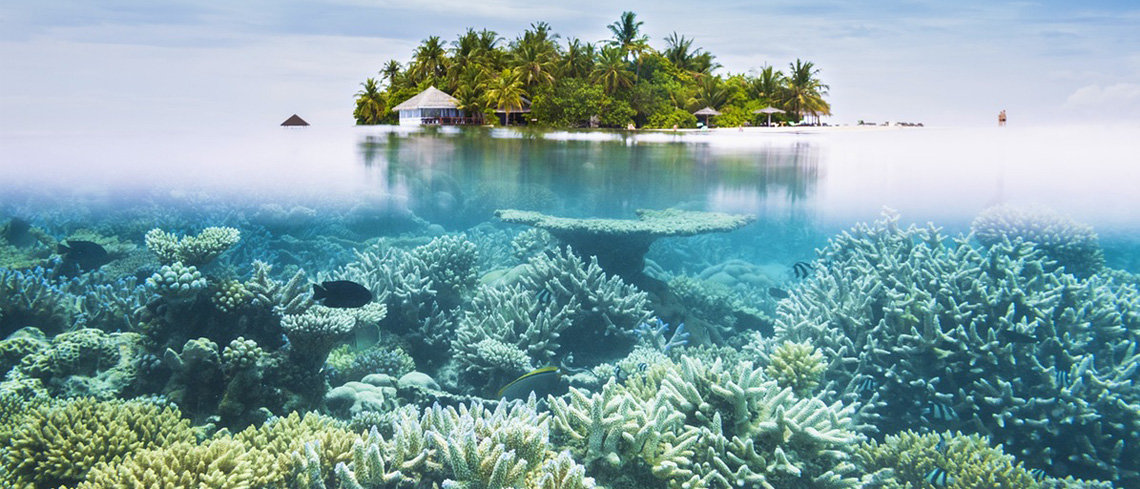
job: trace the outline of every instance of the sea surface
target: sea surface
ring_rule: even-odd
[[[712,412],[688,413],[683,429],[701,430],[708,454],[744,449],[709,437],[735,435],[757,444],[763,464],[733,452],[733,469],[696,486],[793,484],[797,487],[873,487],[886,476],[915,487],[976,487],[989,480],[967,461],[1001,444],[1019,472],[1003,472],[1002,487],[1140,487],[1140,357],[1134,348],[1140,333],[1140,139],[1132,128],[821,128],[688,132],[545,131],[522,128],[406,128],[381,126],[255,129],[159,128],[146,132],[70,131],[0,134],[0,368],[7,369],[0,404],[51,411],[69,398],[124,399],[140,397],[176,406],[193,425],[236,432],[297,412],[316,411],[356,427],[389,423],[398,406],[469,405],[555,376],[543,366],[559,366],[557,386],[534,384],[535,393],[600,393],[605,382],[628,385],[631,406],[641,379],[689,378],[700,392],[699,374],[746,363],[774,379],[800,364],[814,381],[795,385],[795,395],[835,411],[820,440],[781,443],[751,431],[779,411],[751,400],[752,418],[729,422],[731,407],[697,403],[727,420],[711,429]],[[608,230],[582,242],[598,248],[600,267],[564,248],[565,228],[548,235],[495,217],[508,208],[570,219],[571,229],[586,219],[638,220],[638,210],[694,211],[683,218],[699,221],[710,212],[736,216],[737,228],[637,239]],[[679,488],[684,478],[625,448],[608,458],[574,444],[572,422],[552,425],[551,454],[566,449],[600,485]],[[90,468],[53,475],[14,459],[35,421],[11,409],[0,412],[0,482],[69,488],[85,480],[102,488],[128,483]],[[411,395],[402,381],[371,404],[334,390],[371,372],[400,377],[413,370],[431,377]],[[112,360],[59,360],[70,341],[120,351]],[[858,443],[890,443],[923,461],[908,470],[889,466],[890,457]],[[700,449],[690,469],[704,476],[721,470]],[[195,251],[173,252],[179,241],[211,229]],[[820,353],[787,359],[781,346],[793,342]],[[191,364],[194,348],[213,349],[213,363]],[[453,480],[442,462],[417,477]],[[235,401],[236,382],[262,385]],[[707,375],[743,382],[739,371]]]

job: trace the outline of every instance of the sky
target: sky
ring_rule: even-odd
[[[434,34],[450,41],[469,27],[493,29],[509,41],[534,22],[545,21],[562,37],[602,42],[611,36],[606,28],[625,10],[635,11],[653,47],[664,48],[664,38],[675,31],[716,56],[723,73],[751,72],[769,64],[783,70],[797,58],[814,62],[829,90],[834,123],[905,121],[937,126],[994,126],[999,110],[1007,110],[1011,125],[1057,125],[1076,121],[1095,124],[1140,123],[1140,2],[1117,0],[1010,2],[983,0],[804,0],[679,2],[671,0],[613,2],[590,0],[567,2],[438,0],[430,2],[381,0],[107,1],[6,0],[0,6],[0,131],[8,133],[62,131],[130,131],[185,127],[233,128],[275,125],[295,112],[315,124],[350,126],[354,92],[390,58],[407,63],[417,43]]]

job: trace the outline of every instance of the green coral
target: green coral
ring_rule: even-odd
[[[74,400],[58,402],[31,412],[11,434],[11,443],[3,453],[4,473],[8,487],[46,488],[74,484],[84,480],[88,471],[101,462],[117,463],[135,451],[193,441],[195,437],[187,420],[183,419],[177,408],[144,401],[100,401],[90,398],[80,398]]]
[[[784,342],[770,355],[770,362],[765,371],[769,377],[776,379],[781,388],[791,388],[798,395],[802,396],[811,394],[815,390],[826,367],[823,354],[810,344],[790,342]]]
[[[216,289],[210,299],[218,309],[225,312],[233,312],[246,305],[250,304],[253,298],[253,294],[249,292],[242,282],[234,280],[227,280],[217,285]]]
[[[146,247],[163,263],[168,265],[178,261],[190,266],[203,266],[211,262],[221,254],[236,244],[240,239],[240,233],[237,229],[228,227],[207,227],[196,236],[186,236],[181,238],[171,233],[155,228],[146,233],[145,238]]]
[[[919,434],[912,431],[906,431],[895,435],[889,435],[882,441],[871,441],[862,443],[855,449],[855,460],[874,482],[868,487],[885,488],[906,488],[931,487],[925,477],[936,468],[946,471],[948,484],[939,487],[957,488],[1032,489],[1051,486],[1045,486],[1011,456],[1004,453],[1001,447],[993,447],[984,436],[948,432]]]
[[[853,409],[839,403],[827,404],[817,397],[799,397],[789,388],[782,388],[747,361],[728,368],[718,361],[710,365],[684,355],[679,363],[661,363],[649,368],[645,375],[632,377],[624,385],[611,382],[592,395],[572,387],[570,399],[550,398],[556,432],[596,476],[617,477],[644,462],[652,475],[672,488],[737,487],[745,483],[769,489],[777,487],[858,487],[849,458],[850,446],[858,438],[849,421]]]

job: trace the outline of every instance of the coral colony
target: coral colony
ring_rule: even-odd
[[[8,215],[0,239],[0,486],[20,488],[501,488],[572,489],[596,487],[698,488],[1049,488],[1140,487],[1140,293],[1136,276],[1107,268],[1093,229],[1044,210],[1000,207],[979,214],[970,235],[948,236],[936,227],[903,227],[893,212],[834,236],[814,260],[790,263],[775,272],[733,255],[693,271],[681,252],[654,252],[686,240],[700,255],[701,233],[729,233],[754,221],[752,216],[674,210],[638,211],[638,220],[566,218],[519,210],[498,210],[498,219],[461,234],[427,232],[371,238],[331,218],[296,239],[277,223],[219,217],[207,228],[201,219],[150,216],[173,231],[140,227],[143,217],[82,228],[46,217],[29,222]]]

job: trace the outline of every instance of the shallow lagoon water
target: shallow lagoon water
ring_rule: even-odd
[[[1,337],[31,325],[59,338],[81,326],[102,330],[101,336],[135,331],[148,338],[136,363],[148,368],[124,386],[87,383],[106,374],[105,365],[72,377],[12,367],[43,380],[50,395],[61,398],[82,391],[106,398],[162,394],[194,422],[238,430],[265,421],[257,416],[312,409],[351,419],[324,391],[361,378],[360,364],[406,358],[456,396],[488,397],[525,370],[520,365],[487,367],[459,340],[476,328],[472,318],[495,317],[495,307],[566,307],[583,297],[562,298],[556,263],[573,262],[552,249],[520,257],[521,246],[551,246],[540,238],[517,241],[527,227],[500,223],[493,211],[512,208],[576,218],[633,219],[636,209],[679,209],[753,215],[756,221],[730,233],[658,239],[646,256],[649,279],[625,276],[650,289],[649,309],[673,322],[688,320],[692,354],[770,364],[776,349],[772,335],[816,345],[829,356],[853,354],[827,336],[860,336],[858,315],[866,312],[868,342],[857,370],[825,373],[819,400],[875,407],[864,413],[838,412],[869,439],[912,429],[938,465],[900,477],[916,484],[939,468],[964,481],[976,476],[945,464],[969,442],[946,435],[948,451],[932,433],[986,433],[1030,467],[1058,477],[1069,475],[1135,484],[1135,438],[1123,434],[1134,399],[1140,310],[1134,273],[1140,272],[1139,143],[1124,129],[1058,128],[1016,129],[856,128],[790,131],[637,132],[313,127],[235,133],[207,128],[122,134],[96,133],[0,135],[0,224],[19,217],[52,240],[100,239],[117,259],[104,269],[72,279],[51,271],[60,259],[44,246],[16,266],[2,266]],[[1045,206],[1097,230],[1107,269],[1075,278],[993,243],[1014,258],[989,264],[966,247],[909,249],[925,231],[892,235],[911,223],[935,223],[948,244],[982,211],[998,204]],[[387,270],[387,285],[367,284],[389,307],[376,338],[337,338],[353,347],[328,357],[299,355],[304,343],[288,325],[303,323],[304,307],[281,303],[229,309],[244,296],[229,291],[275,281],[283,284],[303,269],[302,289],[313,281],[344,279],[368,282],[367,266]],[[673,344],[650,333],[660,322],[632,333],[636,312],[595,302],[591,314],[568,322],[556,355],[527,350],[531,368],[554,362],[576,376],[612,363],[612,378],[623,382],[655,368],[652,359],[612,356],[628,353],[636,337],[668,355]],[[212,226],[240,229],[242,240],[215,260],[202,261],[203,294],[189,298],[145,280],[166,270],[147,251],[142,234],[155,227],[186,237]],[[207,385],[196,385],[182,367],[197,337],[209,339],[218,350],[258,351],[279,366],[258,372],[260,383],[279,392],[251,391],[253,400],[233,401],[225,390],[238,377],[230,365]],[[382,293],[410,274],[428,274],[435,263],[476,271],[486,283],[478,286],[452,274],[424,304],[395,301]],[[842,269],[875,261],[841,246],[880,239],[874,253],[897,252],[912,263],[882,276]],[[916,286],[912,301],[889,294],[863,309],[857,291],[874,295],[876,280],[894,287]],[[522,294],[528,306],[510,305],[483,287],[507,287],[487,277],[523,276],[508,293]],[[791,444],[786,451],[808,473],[825,478],[826,462]],[[609,484],[628,482],[599,464],[596,454],[575,454],[588,473]],[[1097,426],[1088,413],[1040,405],[1078,398],[1108,422]],[[823,336],[811,329],[781,334],[793,319],[838,327]],[[69,311],[25,307],[45,297],[81,305]],[[644,488],[679,483],[679,476],[637,474]],[[938,338],[931,328],[971,348],[915,347]],[[877,338],[869,326],[877,321],[910,326]],[[576,380],[570,384],[595,392],[606,379]],[[1105,439],[1105,445],[1068,447],[1067,439]],[[968,357],[996,345],[1010,357]],[[616,338],[601,334],[601,324],[624,325]],[[792,484],[791,470],[779,469],[768,476]],[[478,250],[479,258],[464,265],[466,249]],[[962,270],[938,276],[948,261]],[[1021,426],[1045,426],[1043,433],[1018,431]],[[832,468],[853,482],[861,474]],[[925,256],[943,264],[923,269]],[[715,347],[747,352],[743,358]]]

